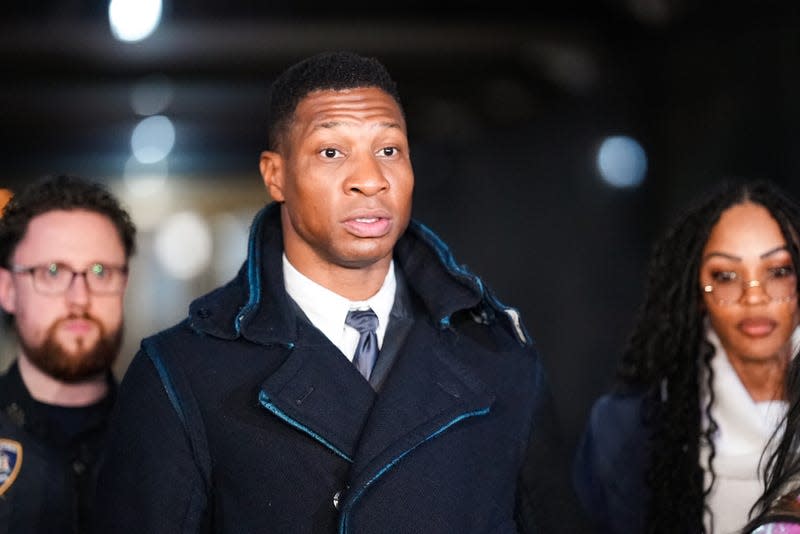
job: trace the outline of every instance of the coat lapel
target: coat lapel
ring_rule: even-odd
[[[261,405],[286,422],[320,442],[350,462],[354,458],[359,438],[375,397],[373,389],[348,359],[313,326],[302,324],[298,343],[278,370],[262,383],[259,401]]]
[[[470,368],[458,365],[458,359],[436,330],[427,321],[417,320],[409,334],[406,347],[396,361],[370,412],[354,459],[352,488],[366,483],[413,449],[466,418],[488,413],[494,400],[494,395]]]
[[[431,325],[424,321],[416,321],[408,337],[405,349],[395,362],[382,390],[378,395],[350,362],[317,330],[309,325],[299,338],[309,340],[294,347],[285,361],[262,385],[259,400],[262,406],[284,421],[354,464],[351,474],[351,487],[362,484],[415,448],[463,419],[488,413],[494,400],[494,395],[470,368],[459,365],[450,348]]]

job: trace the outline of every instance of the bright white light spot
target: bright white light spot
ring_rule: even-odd
[[[160,21],[162,10],[162,0],[110,0],[108,11],[110,25],[114,37],[121,41],[130,42],[139,41],[149,36],[156,28]]]
[[[647,159],[645,151],[637,141],[627,136],[613,136],[604,140],[598,152],[597,163],[601,176],[606,182],[616,187],[631,187],[638,186],[644,179],[647,169]]]
[[[175,140],[175,130],[173,124],[166,116],[156,115],[144,119],[135,127],[131,137],[131,146],[134,156],[142,163],[154,163],[166,157],[173,148]]]
[[[154,248],[157,259],[169,274],[175,278],[184,280],[192,278],[207,269],[210,263],[212,250],[212,241],[211,232],[205,220],[194,212],[187,211],[174,214],[165,220],[163,224],[158,230],[155,237]]]
[[[163,192],[166,179],[168,175],[168,167],[167,160],[163,159],[155,163],[147,164],[141,163],[136,157],[130,157],[125,164],[123,175],[123,179],[127,188],[132,195],[139,197],[151,196]]]
[[[165,76],[153,76],[142,80],[135,85],[131,92],[130,100],[132,109],[138,114],[142,116],[154,115],[163,112],[170,104],[173,97],[173,88],[169,79]]]

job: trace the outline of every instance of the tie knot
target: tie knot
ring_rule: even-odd
[[[363,333],[377,330],[378,322],[378,317],[370,308],[365,310],[353,310],[349,311],[345,320],[345,323],[358,331],[359,333]]]

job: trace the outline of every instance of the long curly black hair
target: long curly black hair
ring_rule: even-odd
[[[751,510],[752,520],[742,532],[749,533],[761,524],[772,521],[788,521],[800,523],[800,462],[800,359],[795,355],[787,374],[787,398],[789,406],[782,425],[776,431],[772,438],[777,445],[765,463],[763,471],[765,490]]]
[[[715,449],[712,437],[718,428],[710,410],[716,399],[711,388],[713,375],[710,363],[715,351],[705,337],[704,313],[699,278],[702,252],[712,229],[727,208],[746,201],[764,205],[778,222],[795,266],[800,265],[797,236],[800,228],[800,207],[774,184],[767,181],[748,181],[729,179],[721,183],[679,216],[661,239],[655,244],[650,261],[644,298],[617,373],[617,388],[628,391],[645,391],[644,423],[650,430],[650,459],[647,471],[647,483],[650,493],[646,515],[647,531],[651,533],[691,533],[706,532],[703,520],[705,513],[711,513],[705,501],[715,481],[713,465]],[[703,442],[709,445],[710,484],[706,484],[699,451]],[[709,423],[703,428],[703,413]]]

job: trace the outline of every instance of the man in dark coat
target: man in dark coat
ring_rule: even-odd
[[[379,61],[344,52],[316,54],[290,68],[272,84],[269,150],[261,154],[260,171],[273,201],[252,222],[247,259],[235,280],[192,302],[186,321],[144,340],[121,385],[115,432],[101,481],[97,532],[195,533],[200,532],[306,533],[345,532],[505,533],[558,531],[554,502],[563,499],[569,478],[552,464],[560,455],[549,394],[541,362],[516,310],[500,303],[481,279],[457,264],[444,244],[426,227],[410,219],[413,176],[405,119],[394,82]]]

